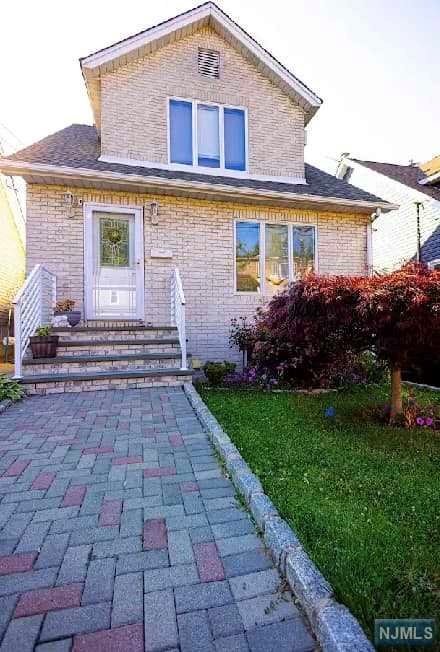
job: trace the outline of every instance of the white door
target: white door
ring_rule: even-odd
[[[144,277],[142,209],[92,204],[87,204],[85,208],[85,283],[86,319],[110,319],[114,318],[137,319],[144,319]]]

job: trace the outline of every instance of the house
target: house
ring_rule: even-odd
[[[13,179],[0,174],[0,298],[0,341],[9,334],[8,324],[14,295],[23,283],[25,275],[25,227],[24,218],[17,194],[17,190]]]
[[[374,221],[372,241],[373,245],[373,265],[376,272],[390,271],[409,261],[419,260],[433,267],[440,266],[440,155],[423,164],[412,163],[405,165],[360,160],[343,154],[338,163],[336,174],[337,178],[345,180],[366,191],[376,194],[390,202],[398,204],[399,208],[391,213],[382,214]]]
[[[305,130],[323,101],[211,1],[79,60],[95,121],[94,126],[74,124],[1,161],[0,170],[23,177],[27,183],[27,272],[42,274],[40,298],[44,306],[33,319],[22,320],[21,353],[24,357],[24,380],[32,372],[35,376],[31,391],[58,391],[179,382],[188,377],[185,344],[196,360],[239,359],[239,353],[230,349],[228,341],[231,318],[253,315],[257,307],[297,277],[313,269],[319,273],[363,275],[369,272],[371,214],[394,208],[390,203],[304,163]],[[58,359],[48,365],[26,359],[27,338],[43,313],[48,320],[54,297],[74,299],[83,314],[83,325],[70,333],[62,332]],[[25,288],[26,302],[36,291]]]

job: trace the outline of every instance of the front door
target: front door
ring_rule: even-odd
[[[144,279],[142,209],[113,206],[103,206],[89,203],[85,208],[85,281],[86,319],[144,319]]]

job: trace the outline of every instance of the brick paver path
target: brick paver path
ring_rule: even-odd
[[[299,651],[314,650],[315,644],[289,594],[282,591],[280,580],[246,512],[240,508],[230,481],[224,478],[210,444],[182,390],[157,388],[150,390],[103,391],[30,398],[0,414],[0,652],[68,652],[104,652],[179,650],[183,652]]]

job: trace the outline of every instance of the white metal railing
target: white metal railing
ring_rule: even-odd
[[[185,313],[185,300],[181,278],[178,268],[175,268],[172,274],[171,281],[171,324],[177,327],[181,351],[181,370],[188,370],[187,361],[186,336]]]
[[[39,263],[32,270],[21,289],[17,293],[13,301],[14,309],[15,366],[15,378],[22,378],[22,360],[29,344],[29,339],[38,327],[45,324],[49,325],[56,299],[56,276]]]

